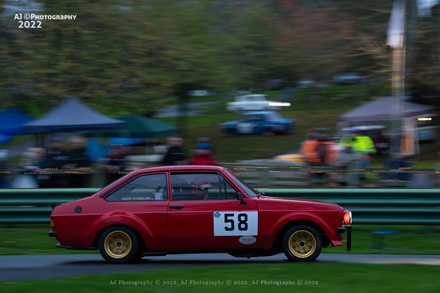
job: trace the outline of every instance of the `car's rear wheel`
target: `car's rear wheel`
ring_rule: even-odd
[[[305,225],[299,225],[293,227],[287,231],[284,237],[283,242],[283,249],[285,254],[291,261],[302,262],[311,262],[315,260],[319,255],[321,251],[322,247],[322,241],[320,236],[316,230],[309,226]]]
[[[138,256],[138,241],[136,236],[134,232],[128,228],[123,226],[115,226],[109,228],[105,230],[100,239],[99,244],[99,248],[100,252],[104,259],[111,263],[120,264],[129,262]]]

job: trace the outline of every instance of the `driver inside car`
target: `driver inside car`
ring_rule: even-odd
[[[196,179],[190,183],[190,189],[191,193],[195,198],[196,199],[207,199],[209,191],[210,190],[208,189],[213,187],[213,185],[207,182],[202,179]]]

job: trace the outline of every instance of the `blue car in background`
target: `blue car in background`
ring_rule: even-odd
[[[237,121],[233,121],[220,124],[220,126],[223,132],[233,135],[240,134],[263,134],[268,135],[277,134],[290,131],[294,128],[296,120],[294,119],[284,118],[278,113],[274,111],[250,111],[242,114],[242,119]]]

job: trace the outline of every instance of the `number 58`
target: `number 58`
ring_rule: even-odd
[[[248,222],[247,224],[248,219],[248,215],[246,214],[239,214],[237,215],[238,221],[238,230],[240,231],[244,231],[248,230]],[[225,230],[228,231],[234,231],[235,229],[235,223],[234,214],[224,214],[224,222],[227,224],[229,224],[229,228],[228,226],[225,226]]]

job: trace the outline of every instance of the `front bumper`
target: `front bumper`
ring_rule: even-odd
[[[344,227],[337,227],[335,232],[339,234],[345,233],[346,230],[347,232],[347,251],[351,251],[351,226],[347,225]]]

